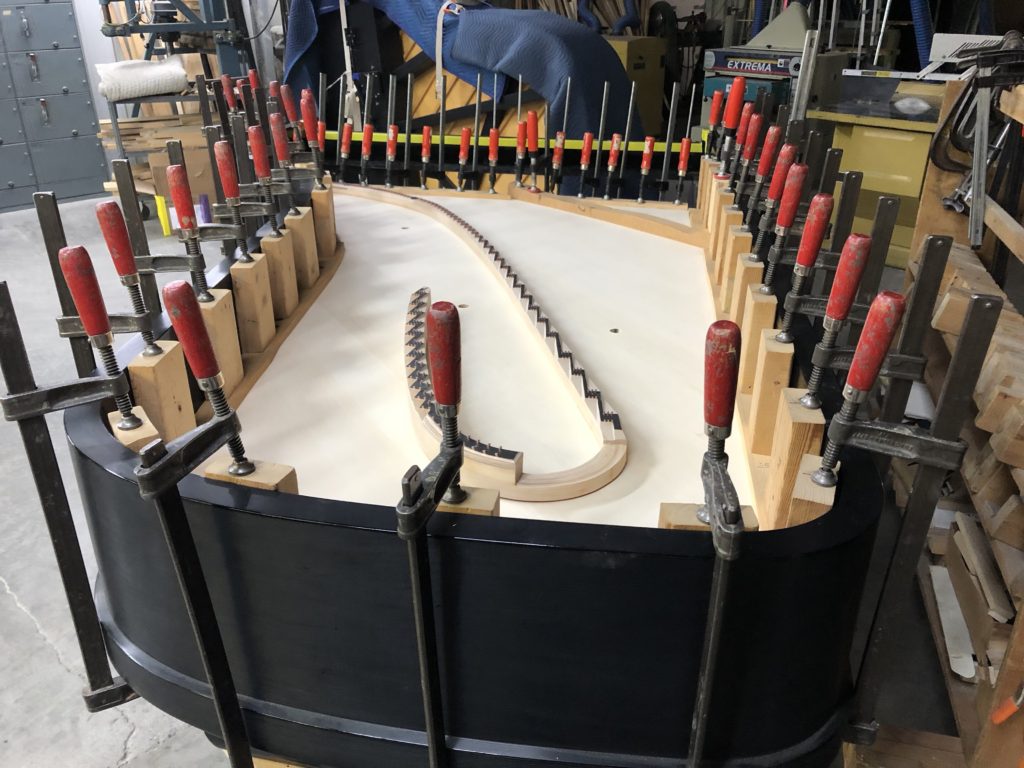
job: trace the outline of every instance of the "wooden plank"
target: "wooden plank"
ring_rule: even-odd
[[[789,519],[794,490],[804,454],[818,454],[824,433],[825,419],[820,409],[809,409],[800,404],[799,399],[807,390],[801,389],[783,388],[779,393],[776,408],[777,413],[772,434],[772,445],[770,466],[765,494],[765,503],[760,510],[765,529],[785,528],[792,524]]]
[[[956,517],[958,532],[954,534],[959,548],[970,570],[978,579],[988,607],[988,614],[997,621],[1004,623],[1011,621],[1016,614],[1009,600],[999,574],[985,535],[977,521],[961,512],[957,512]]]
[[[986,197],[984,217],[984,222],[1000,241],[1020,260],[1024,261],[1024,227],[1008,212],[990,197]]]
[[[956,596],[952,581],[946,568],[942,566],[931,566],[929,570],[934,590],[947,653],[946,658],[953,674],[963,680],[973,680],[976,674],[976,670],[970,632]]]
[[[793,354],[793,345],[780,343],[775,338],[777,332],[773,329],[766,329],[761,334],[755,366],[749,425],[745,425],[749,452],[757,454],[772,455],[773,433],[780,400],[780,393],[789,383]]]
[[[196,422],[193,414],[191,397],[183,352],[179,343],[175,341],[158,341],[157,343],[164,351],[163,355],[153,356],[139,355],[130,362],[127,367],[136,403],[142,406],[165,441],[170,441],[195,428]]]
[[[740,353],[740,362],[738,374],[738,393],[750,396],[753,392],[754,378],[761,337],[764,331],[773,328],[778,301],[774,295],[761,293],[759,282],[749,286],[745,295],[743,316],[743,320],[740,324],[742,341]]]
[[[899,730],[888,726],[882,726],[874,743],[869,746],[849,744],[844,745],[845,768],[966,768],[960,739],[939,734]]]
[[[243,378],[244,373],[232,292],[225,289],[210,289],[214,299],[209,302],[199,302],[199,307],[224,381],[223,388],[225,395],[229,395]]]
[[[235,293],[237,321],[241,351],[243,355],[255,354],[263,351],[273,337],[276,331],[271,294],[269,269],[265,254],[255,253],[250,262],[235,262],[230,268],[233,289]]]
[[[726,316],[731,316],[735,309],[731,305],[734,293],[733,286],[740,264],[741,254],[749,252],[752,246],[752,233],[740,225],[736,225],[729,228],[722,258],[722,276],[717,300],[720,313]],[[742,222],[742,213],[739,218]]]
[[[1003,91],[1000,96],[1000,110],[1006,115],[1010,117],[1019,123],[1024,123],[1024,86],[1019,85]]]
[[[983,722],[981,732],[971,763],[972,768],[1018,768],[1024,749],[1024,716],[1018,715],[998,727],[987,717]],[[1024,677],[1024,621],[1017,621],[1014,626],[993,692],[992,701],[997,705],[1014,694]]]

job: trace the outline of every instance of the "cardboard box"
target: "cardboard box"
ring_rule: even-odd
[[[207,148],[189,149],[184,150],[185,161],[194,202],[198,202],[200,194],[207,194],[212,203],[216,200],[215,188]],[[149,154],[149,162],[153,177],[154,186],[157,194],[166,198],[169,204],[170,197],[166,177],[166,168],[170,164],[166,152]]]

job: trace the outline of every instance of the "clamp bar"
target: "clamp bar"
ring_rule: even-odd
[[[905,355],[895,352],[891,352],[886,356],[879,372],[881,376],[901,381],[913,382],[922,380],[927,359],[920,355]],[[812,364],[838,371],[847,371],[851,366],[855,351],[854,347],[834,348],[830,353],[826,354],[816,349],[812,356]]]
[[[149,330],[151,326],[148,314],[110,314],[109,318],[110,322],[110,332],[116,335],[121,334],[138,333],[144,330]],[[63,338],[89,338],[84,329],[80,317],[76,316],[64,316],[57,318],[58,334]]]
[[[943,440],[918,427],[906,424],[858,421],[845,419],[841,414],[836,414],[831,421],[828,430],[828,438],[834,442],[855,447],[937,468],[952,470],[959,468],[966,450],[966,444],[960,440]]]
[[[211,420],[179,437],[162,447],[162,455],[152,462],[136,468],[135,474],[142,497],[148,500],[165,493],[171,489],[176,488],[177,484],[228,442],[241,428],[237,415],[233,410],[229,416],[214,416]]]
[[[205,263],[202,258],[184,254],[177,254],[173,255],[152,255],[140,256],[136,258],[136,264],[140,275],[150,275],[158,273],[165,273],[197,270],[202,269]]]
[[[6,421],[20,421],[111,398],[127,395],[130,389],[124,371],[116,377],[105,376],[89,377],[20,393],[0,397],[0,409]]]

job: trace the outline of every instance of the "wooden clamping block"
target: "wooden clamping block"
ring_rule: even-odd
[[[777,330],[770,328],[762,331],[760,338],[752,340],[759,345],[755,366],[748,424],[743,425],[750,452],[755,454],[772,455],[773,437],[781,391],[788,386],[794,353],[792,344],[784,344],[775,339]]]
[[[721,276],[719,282],[718,307],[721,314],[728,314],[733,293],[732,285],[737,269],[737,260],[741,253],[749,252],[753,244],[752,233],[741,224],[728,227],[724,248],[716,265],[720,267]],[[742,223],[742,212],[737,212],[740,218]]]
[[[145,412],[163,439],[168,442],[195,428],[196,424],[183,352],[178,341],[156,341],[164,353],[156,356],[139,355],[128,364],[127,368],[135,401]]]
[[[293,250],[297,283],[300,290],[308,290],[316,281],[320,272],[318,251],[313,212],[310,207],[299,207],[300,215],[287,214],[285,218],[286,229],[293,235]]]
[[[230,268],[234,294],[239,343],[242,354],[255,354],[263,351],[276,333],[268,260],[264,253],[251,254],[252,262],[235,262]]]
[[[741,343],[740,362],[738,372],[738,393],[748,395],[753,394],[754,376],[761,337],[764,329],[771,329],[774,324],[777,306],[777,300],[774,295],[762,293],[759,289],[760,282],[748,287],[744,301],[743,322],[739,323],[741,330]]]
[[[673,530],[688,530],[710,532],[709,526],[697,519],[697,513],[701,505],[689,503],[681,503],[663,502],[660,506],[658,528]],[[742,504],[741,511],[745,531],[749,532],[758,530],[759,523],[752,507]]]
[[[228,470],[232,460],[227,451],[220,451],[203,466],[202,473],[205,478],[263,490],[278,491],[284,493],[299,494],[296,470],[290,466],[261,461],[253,461],[256,470],[249,475],[239,476],[230,474]]]
[[[707,222],[707,217],[708,211],[707,204],[708,192],[714,172],[713,167],[713,161],[706,155],[702,155],[700,160],[697,187],[696,212],[696,218],[691,222],[695,226],[705,226]]]
[[[722,209],[720,202],[721,194],[727,181],[715,179],[712,175],[707,195],[707,211],[705,225],[709,235],[708,240],[708,249],[706,253],[706,257],[709,263],[713,263],[714,247],[714,241],[717,228],[719,215]]]
[[[321,263],[326,262],[333,257],[337,244],[337,238],[334,197],[329,175],[325,175],[324,182],[326,189],[314,189],[311,194],[311,200],[318,258]]]
[[[753,253],[740,253],[736,258],[732,288],[732,294],[729,300],[726,312],[727,317],[735,322],[742,330],[751,285],[756,290],[758,285],[763,281],[764,265]]]
[[[833,506],[836,488],[819,486],[811,480],[812,475],[821,466],[821,457],[815,453],[804,455],[799,463],[786,517],[785,527],[792,527],[813,521],[829,511]],[[836,472],[841,471],[841,464],[836,466]]]
[[[225,289],[211,289],[210,293],[214,296],[213,302],[198,302],[212,344],[214,353],[224,379],[223,388],[225,395],[230,395],[242,380],[244,374],[232,292]]]
[[[742,211],[733,206],[734,194],[724,190],[720,197],[722,208],[718,217],[717,232],[712,253],[714,265],[713,281],[715,286],[721,286],[723,279],[723,270],[725,251],[728,234],[732,228],[742,224]]]
[[[140,426],[131,430],[121,430],[116,426],[121,420],[121,414],[116,410],[108,414],[108,421],[113,435],[124,446],[134,453],[138,453],[144,447],[153,441],[160,438],[160,434],[141,406],[134,406],[131,412],[143,422]]]
[[[442,502],[438,504],[437,511],[498,517],[500,516],[500,493],[495,489],[474,487],[463,485],[462,488],[469,494],[464,501],[458,504],[449,504]]]
[[[275,320],[287,319],[294,311],[298,304],[298,288],[296,276],[292,232],[284,229],[279,237],[273,234],[261,238],[261,251],[267,258],[273,308]]]
[[[783,388],[779,394],[766,487],[764,491],[765,502],[761,507],[761,518],[765,529],[783,528],[790,526],[789,517],[793,496],[803,457],[808,454],[819,455],[824,434],[825,420],[820,409],[808,409],[799,402],[800,397],[806,393],[805,389]]]

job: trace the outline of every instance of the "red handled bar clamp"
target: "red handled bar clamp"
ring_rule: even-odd
[[[803,295],[807,279],[814,267],[828,228],[834,205],[833,195],[825,193],[819,193],[811,200],[794,266],[792,285],[787,298],[794,300]],[[793,339],[791,328],[794,313],[792,309],[785,309],[776,340],[783,343],[792,343]]]
[[[442,431],[442,448],[447,449],[461,449],[462,440],[458,425],[458,412],[461,399],[461,337],[459,313],[454,304],[444,301],[432,303],[426,319],[426,341],[431,382]],[[461,503],[467,496],[455,475],[444,498],[449,503]]]
[[[774,230],[775,239],[770,248],[767,257],[767,265],[761,288],[762,293],[771,294],[773,290],[774,273],[786,247],[790,231],[795,221],[803,191],[808,175],[808,165],[801,163],[795,163],[788,167]],[[773,188],[776,180],[773,179]]]

